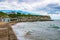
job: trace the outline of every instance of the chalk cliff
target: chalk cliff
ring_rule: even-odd
[[[26,21],[51,21],[51,17],[49,16],[39,16],[33,15],[35,16],[20,16],[17,21],[25,22]]]

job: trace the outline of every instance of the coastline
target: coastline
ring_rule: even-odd
[[[19,21],[15,23],[22,22],[37,22],[37,20],[34,21],[34,20],[30,21]],[[55,21],[53,20],[39,20],[40,22],[43,21]]]
[[[16,23],[20,23],[15,21],[14,22],[9,22],[10,23],[0,22],[0,28],[6,28],[7,30],[2,30],[0,32],[2,32],[2,34],[0,33],[0,36],[3,36],[0,38],[1,40],[8,40],[9,39],[9,40],[17,40],[17,38],[14,32],[13,32],[13,29],[11,28],[12,25],[16,24]],[[20,21],[20,22],[36,22],[36,21]],[[42,21],[54,21],[54,20],[40,20],[42,22]],[[3,35],[4,34],[4,35]]]

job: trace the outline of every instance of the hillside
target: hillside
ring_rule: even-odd
[[[50,16],[42,15],[35,15],[29,14],[25,14],[18,12],[17,13],[13,11],[9,14],[2,12],[0,12],[0,17],[3,17],[1,18],[5,17],[4,18],[7,17],[11,18],[11,20],[18,21],[23,21],[21,22],[26,21],[50,21],[51,19],[51,17]]]

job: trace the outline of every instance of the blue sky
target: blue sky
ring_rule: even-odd
[[[51,16],[52,19],[60,19],[60,0],[0,0],[0,10],[21,10],[34,13],[34,14],[43,15],[47,15]]]

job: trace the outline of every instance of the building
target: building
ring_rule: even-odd
[[[0,22],[10,22],[10,18],[6,17],[4,18],[0,17]]]

